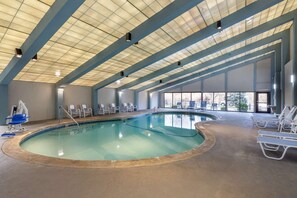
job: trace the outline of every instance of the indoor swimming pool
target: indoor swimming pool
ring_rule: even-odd
[[[153,158],[185,152],[198,147],[204,140],[203,136],[195,130],[195,123],[205,121],[212,120],[211,116],[186,113],[160,113],[154,114],[143,115],[132,119],[98,122],[82,124],[78,127],[75,125],[68,127],[57,128],[39,132],[24,139],[20,144],[23,149],[32,153],[50,157],[75,160],[133,160]]]

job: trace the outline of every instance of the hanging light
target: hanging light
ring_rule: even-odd
[[[126,33],[126,41],[129,42],[130,42],[132,38],[132,34],[129,32],[130,33]]]
[[[179,62],[178,60],[177,65],[180,66],[181,64],[180,60]]]
[[[23,57],[22,56],[22,50],[19,48],[15,48],[16,57],[19,58]]]
[[[35,54],[32,58],[33,61],[37,61],[37,54]]]
[[[221,20],[220,20],[218,21],[217,22],[217,28],[218,30],[222,29],[222,27]]]

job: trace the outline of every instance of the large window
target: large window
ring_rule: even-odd
[[[206,101],[206,109],[208,110],[212,110],[213,98],[213,93],[203,93],[203,101]]]
[[[173,103],[172,107],[175,108],[179,108],[183,107],[181,105],[181,100],[182,102],[181,98],[182,100],[181,95],[181,93],[173,93]]]
[[[201,93],[192,93],[192,101],[195,101],[195,106],[196,108],[200,108],[201,106]]]
[[[192,93],[165,93],[164,96],[165,108],[188,108],[190,105],[190,101],[195,101],[195,105],[194,108],[196,109],[201,107],[201,101],[206,101],[206,110],[223,110],[232,111],[251,112],[255,112],[255,92],[230,92],[226,93],[222,92],[207,92],[203,93],[197,92]]]
[[[191,100],[191,93],[182,93],[182,108],[188,108],[189,107],[189,103]]]
[[[226,110],[225,97],[225,93],[214,93],[213,100],[213,104],[212,106],[213,110]]]
[[[172,108],[172,93],[165,93],[164,96],[165,104],[165,108]]]

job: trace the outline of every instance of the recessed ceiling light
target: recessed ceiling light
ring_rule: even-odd
[[[56,70],[55,75],[56,77],[60,77],[61,73],[60,70]]]

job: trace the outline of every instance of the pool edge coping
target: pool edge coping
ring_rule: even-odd
[[[205,138],[202,144],[190,150],[180,153],[157,157],[135,160],[77,160],[65,159],[50,157],[45,156],[32,153],[25,150],[21,148],[20,143],[30,136],[52,128],[54,128],[72,123],[71,121],[65,121],[58,124],[48,124],[44,126],[28,131],[22,134],[6,140],[3,144],[1,149],[4,154],[15,159],[19,160],[24,161],[31,164],[39,164],[47,166],[56,167],[83,168],[119,168],[140,167],[147,166],[160,165],[179,161],[188,159],[195,156],[201,155],[211,149],[215,145],[216,141],[214,134],[204,127],[203,124],[213,122],[217,120],[211,120],[213,121],[199,122],[194,125],[198,134],[199,133]],[[110,119],[92,119],[83,121],[85,122],[93,122],[108,121],[124,119],[130,118],[134,118],[143,115],[152,114],[146,111],[145,113],[129,116]],[[160,111],[152,113],[183,113],[205,114],[217,118],[217,116],[209,113],[204,112],[184,111]]]

